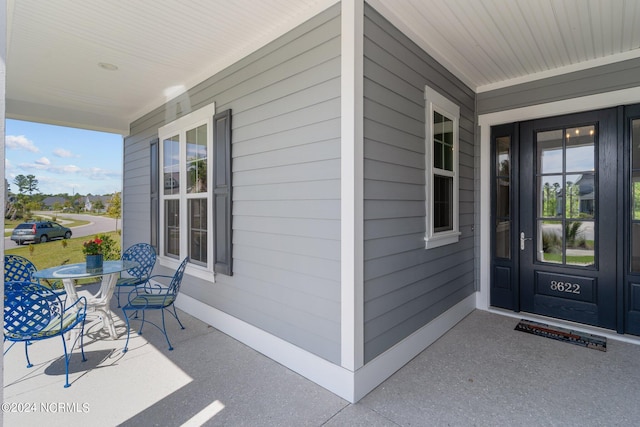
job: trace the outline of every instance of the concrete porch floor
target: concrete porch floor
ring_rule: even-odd
[[[132,335],[129,353],[121,353],[126,337],[124,322],[118,317],[115,324],[120,339],[110,340],[99,323],[88,327],[85,343],[87,362],[81,363],[79,352],[75,352],[70,366],[72,387],[65,389],[61,341],[57,339],[34,343],[29,350],[34,367],[27,370],[23,345],[18,344],[4,357],[4,426],[116,426],[176,426],[187,425],[264,426],[528,426],[536,425],[589,426],[640,425],[640,346],[609,339],[607,353],[514,331],[517,319],[476,310],[440,339],[359,402],[351,404],[215,329],[179,311],[186,330],[180,330],[174,319],[168,318],[169,335],[175,349],[169,352],[164,338],[154,327],[145,328],[143,336]],[[120,317],[122,312],[114,307],[114,313]]]

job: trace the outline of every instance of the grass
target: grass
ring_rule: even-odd
[[[594,265],[594,255],[578,256],[571,256],[567,255],[566,258],[566,264],[583,265]],[[558,263],[562,263],[562,254],[546,253],[544,255],[544,261]]]
[[[80,263],[85,261],[85,257],[82,251],[83,243],[91,237],[86,237],[57,240],[44,243],[25,245],[9,249],[5,249],[5,254],[10,254],[22,256],[33,262],[37,269],[40,270],[58,265]],[[101,233],[108,235],[114,240],[117,247],[121,246],[121,237],[116,231],[111,232]],[[86,283],[94,281],[96,279],[84,279]],[[83,280],[78,282],[82,284]]]

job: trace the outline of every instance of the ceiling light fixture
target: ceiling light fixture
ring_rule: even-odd
[[[115,65],[110,63],[100,62],[99,61],[98,66],[101,68],[110,71],[114,71],[118,70],[118,67]]]

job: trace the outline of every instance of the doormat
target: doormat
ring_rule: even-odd
[[[515,330],[549,338],[585,347],[602,351],[606,351],[606,337],[555,327],[532,321],[528,321],[523,319],[516,325]]]

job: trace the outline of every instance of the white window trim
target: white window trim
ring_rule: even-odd
[[[186,194],[182,192],[187,183],[186,162],[186,144],[184,144],[186,131],[205,124],[207,125],[207,169],[211,172],[213,164],[213,117],[215,113],[215,103],[210,104],[171,122],[158,129],[159,143],[159,170],[161,187],[159,193],[160,204],[159,213],[158,261],[160,265],[175,270],[188,253],[188,200],[194,198],[200,198],[201,193]],[[163,141],[176,135],[180,135],[180,173],[179,184],[180,192],[178,196],[172,195],[165,195],[163,186],[164,178],[164,158]],[[180,256],[176,258],[165,255],[165,201],[171,199],[180,199]],[[191,263],[187,264],[186,273],[193,276],[212,281],[214,276],[213,232],[208,237],[207,266]],[[213,224],[213,201],[210,190],[213,182],[212,173],[207,173],[207,224]]]
[[[426,128],[425,171],[426,179],[425,184],[426,196],[425,200],[426,206],[426,223],[425,248],[430,249],[458,242],[460,234],[459,229],[459,129],[460,107],[429,86],[425,86],[425,103],[426,117],[425,124]],[[433,221],[433,176],[436,171],[440,174],[453,177],[453,225],[452,230],[434,232]],[[435,110],[453,121],[453,172],[435,169],[433,165],[433,114]]]

